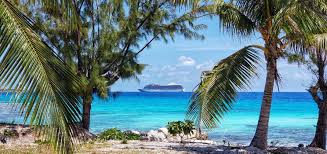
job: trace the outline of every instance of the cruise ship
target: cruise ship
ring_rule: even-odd
[[[163,85],[153,84],[149,84],[151,85],[147,85],[142,89],[137,89],[141,92],[183,92],[184,90],[183,86],[181,85],[175,84]]]

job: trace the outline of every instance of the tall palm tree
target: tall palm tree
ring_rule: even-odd
[[[260,34],[264,42],[264,45],[250,45],[243,48],[232,55],[222,60],[209,72],[204,75],[203,79],[195,91],[190,104],[187,115],[190,118],[207,127],[214,127],[226,111],[230,109],[237,96],[237,90],[246,89],[251,85],[250,80],[257,75],[256,70],[261,59],[259,54],[263,53],[266,64],[266,79],[260,114],[256,131],[250,145],[262,149],[266,149],[267,143],[268,126],[272,100],[272,95],[275,85],[278,84],[279,77],[277,67],[277,60],[283,57],[286,49],[290,43],[300,38],[298,36],[304,37],[310,34],[326,31],[326,16],[327,4],[326,0],[318,0],[314,1],[310,0],[232,0],[228,2],[221,0],[213,0],[208,7],[208,11],[214,12],[218,15],[221,26],[223,30],[241,37],[247,37],[255,34]]]
[[[301,64],[307,66],[307,69],[316,77],[313,85],[311,85],[308,91],[311,95],[318,108],[318,117],[315,134],[313,140],[309,146],[314,147],[318,147],[326,150],[326,140],[327,118],[327,83],[325,69],[327,65],[327,34],[320,34],[312,37],[312,40],[302,40],[294,44],[298,49],[287,53],[287,56],[290,63],[296,63]]]
[[[20,107],[19,111],[24,116],[24,123],[29,123],[30,125],[40,129],[40,133],[44,139],[50,141],[57,151],[61,153],[71,153],[73,149],[73,136],[76,131],[76,124],[81,121],[81,100],[76,92],[80,87],[80,82],[76,75],[71,71],[69,67],[64,64],[57,54],[56,50],[47,42],[45,34],[41,32],[42,28],[35,25],[34,21],[27,17],[21,12],[8,0],[1,0],[0,5],[0,88],[9,92],[12,96],[11,101]],[[49,4],[44,1],[44,5],[47,6],[55,3],[53,2]],[[12,90],[10,93],[8,90]]]

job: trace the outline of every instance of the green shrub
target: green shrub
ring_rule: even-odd
[[[98,138],[101,140],[119,140],[123,139],[124,134],[118,129],[114,128],[110,128],[112,129],[108,129],[98,135]]]
[[[123,139],[128,140],[140,140],[141,136],[140,135],[128,132],[123,132],[118,129],[114,128],[110,128],[112,129],[108,129],[98,135],[98,139],[103,140],[125,140]]]
[[[3,135],[7,137],[18,137],[19,135],[17,131],[16,130],[6,129],[5,128]]]
[[[141,138],[142,137],[138,134],[136,134],[132,133],[124,132],[125,139],[130,140],[140,140]]]
[[[123,139],[121,142],[121,144],[127,144],[128,143],[127,139]]]
[[[174,136],[179,135],[181,138],[181,142],[183,141],[183,137],[184,135],[188,135],[192,134],[192,130],[194,129],[194,125],[192,121],[188,120],[183,121],[185,122],[181,121],[176,121],[168,122],[167,128],[169,133],[173,135]]]
[[[45,145],[50,144],[50,141],[44,140],[35,140],[34,143],[41,145]]]

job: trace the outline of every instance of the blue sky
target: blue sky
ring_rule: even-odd
[[[259,35],[248,38],[233,36],[227,33],[222,32],[219,26],[218,19],[214,18],[211,19],[207,18],[197,21],[208,25],[208,28],[198,32],[206,36],[205,40],[186,40],[180,36],[176,37],[174,42],[165,43],[162,41],[156,41],[152,43],[151,47],[145,50],[139,57],[139,62],[143,63],[148,65],[139,77],[139,82],[134,79],[119,81],[112,86],[112,91],[136,91],[148,84],[155,83],[165,85],[172,83],[182,84],[187,91],[192,91],[193,89],[198,83],[200,79],[201,71],[210,70],[214,64],[243,47],[250,44],[262,44],[262,41]],[[313,77],[304,67],[300,67],[296,64],[289,64],[284,60],[278,60],[278,68],[282,78],[282,84],[280,88],[280,92],[292,92],[305,91],[313,81]],[[251,89],[246,90],[249,91],[263,91],[265,75],[265,66],[263,62],[262,68],[258,71],[260,72],[260,77],[253,80]]]

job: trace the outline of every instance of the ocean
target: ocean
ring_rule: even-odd
[[[104,100],[95,97],[91,114],[91,130],[96,133],[108,128],[114,127],[123,130],[135,130],[146,131],[166,126],[169,121],[184,120],[191,93],[147,93],[132,92],[128,93],[121,93],[117,98]],[[274,144],[281,145],[297,146],[300,143],[308,145],[313,137],[317,118],[317,105],[313,102],[309,93],[274,93],[271,114],[269,132],[269,139],[268,143],[274,142]],[[234,105],[232,110],[224,116],[220,125],[216,129],[207,130],[210,139],[220,142],[224,140],[236,144],[249,144],[254,134],[258,119],[261,105],[261,100],[263,93],[240,93],[238,100]]]
[[[166,126],[169,121],[184,120],[191,93],[186,92],[182,93],[151,93],[129,92],[123,92],[114,97],[104,100],[94,96],[91,112],[91,132],[98,133],[108,128],[117,128],[123,130],[129,130],[148,131],[152,129],[157,129]],[[317,105],[313,102],[309,93],[302,93],[285,92],[281,93],[274,93],[272,107],[269,130],[268,143],[274,142],[277,145],[281,145],[296,146],[301,143],[306,145],[309,144],[313,137],[317,118]],[[217,128],[207,130],[210,139],[219,142],[225,141],[235,144],[240,144],[245,145],[249,144],[254,134],[258,119],[261,103],[262,93],[250,92],[248,93],[240,93],[237,101],[234,105],[231,111],[226,114]],[[13,120],[11,111],[4,107],[0,107],[0,122]],[[7,98],[1,94],[0,101],[5,102]]]

